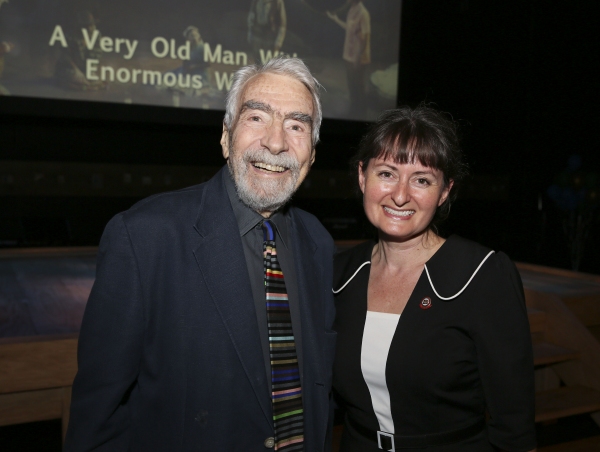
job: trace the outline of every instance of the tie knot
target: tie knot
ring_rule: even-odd
[[[263,231],[264,241],[274,241],[275,239],[275,230],[272,223],[268,220],[264,220],[266,221],[263,221],[262,226]]]

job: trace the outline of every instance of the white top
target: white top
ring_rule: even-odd
[[[400,318],[400,314],[396,314],[367,311],[362,343],[361,356],[361,365],[363,376],[369,390],[375,414],[379,423],[380,431],[395,434],[391,410],[390,397],[386,381],[386,366],[391,343]]]

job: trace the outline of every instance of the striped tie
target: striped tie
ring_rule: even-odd
[[[275,451],[295,452],[303,450],[304,436],[304,428],[302,394],[297,356],[287,293],[283,274],[277,258],[274,229],[270,221],[264,221],[262,226],[264,234],[263,254],[264,258],[266,302],[271,367],[273,416],[275,431]]]

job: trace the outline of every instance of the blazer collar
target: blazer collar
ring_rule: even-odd
[[[320,291],[322,286],[318,283],[325,271],[324,263],[315,257],[318,250],[318,246],[312,236],[311,231],[307,228],[297,210],[290,208],[289,213],[289,226],[290,246],[293,251],[295,268],[297,277],[299,303],[302,333],[302,352],[304,384],[310,381],[321,383],[325,382],[324,363],[322,359],[322,345],[319,341],[322,336],[322,330],[318,328],[323,322],[323,305],[319,302],[323,299],[323,295]],[[313,380],[305,375],[312,375]]]
[[[202,193],[199,208],[194,223],[195,230],[203,237],[209,236],[214,232],[219,230],[224,225],[231,222],[231,216],[233,219],[233,224],[235,227],[235,218],[226,191],[224,179],[228,170],[224,165],[210,180],[205,183],[205,187]]]
[[[452,234],[426,264],[426,272],[435,291],[444,298],[454,297],[466,286],[484,261],[493,251],[474,242]],[[335,260],[333,293],[341,292],[347,283],[360,271],[364,271],[370,262],[375,241],[368,241],[337,255]]]
[[[228,168],[223,168],[207,183],[203,192],[199,210],[194,225],[201,239],[194,251],[194,255],[205,284],[233,344],[245,372],[255,392],[258,401],[268,421],[272,423],[272,411],[269,392],[269,385],[266,379],[263,355],[249,276],[238,226],[223,181],[223,173]]]
[[[333,285],[332,289],[334,294],[341,292],[350,281],[361,271],[366,271],[371,261],[372,252],[376,242],[371,240],[362,243],[348,250],[341,252],[335,256],[335,260],[333,281]]]
[[[490,249],[471,241],[455,235],[451,235],[434,255],[430,259],[426,264],[427,271],[431,284],[435,290],[437,295],[446,298],[453,298],[467,286],[482,264],[493,251]]]

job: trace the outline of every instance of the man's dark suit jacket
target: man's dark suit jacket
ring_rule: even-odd
[[[273,436],[272,410],[250,282],[237,223],[223,181],[224,168],[206,183],[183,190],[157,195],[142,201],[110,221],[100,243],[96,280],[87,305],[80,334],[78,356],[79,370],[74,382],[70,420],[65,451],[186,451],[263,452],[265,439]],[[330,329],[335,315],[331,290],[333,245],[331,237],[314,216],[295,208],[290,208],[292,244],[298,281],[302,328],[303,373],[302,381],[305,416],[305,451],[323,451],[327,441],[330,410],[331,371],[336,334]]]

